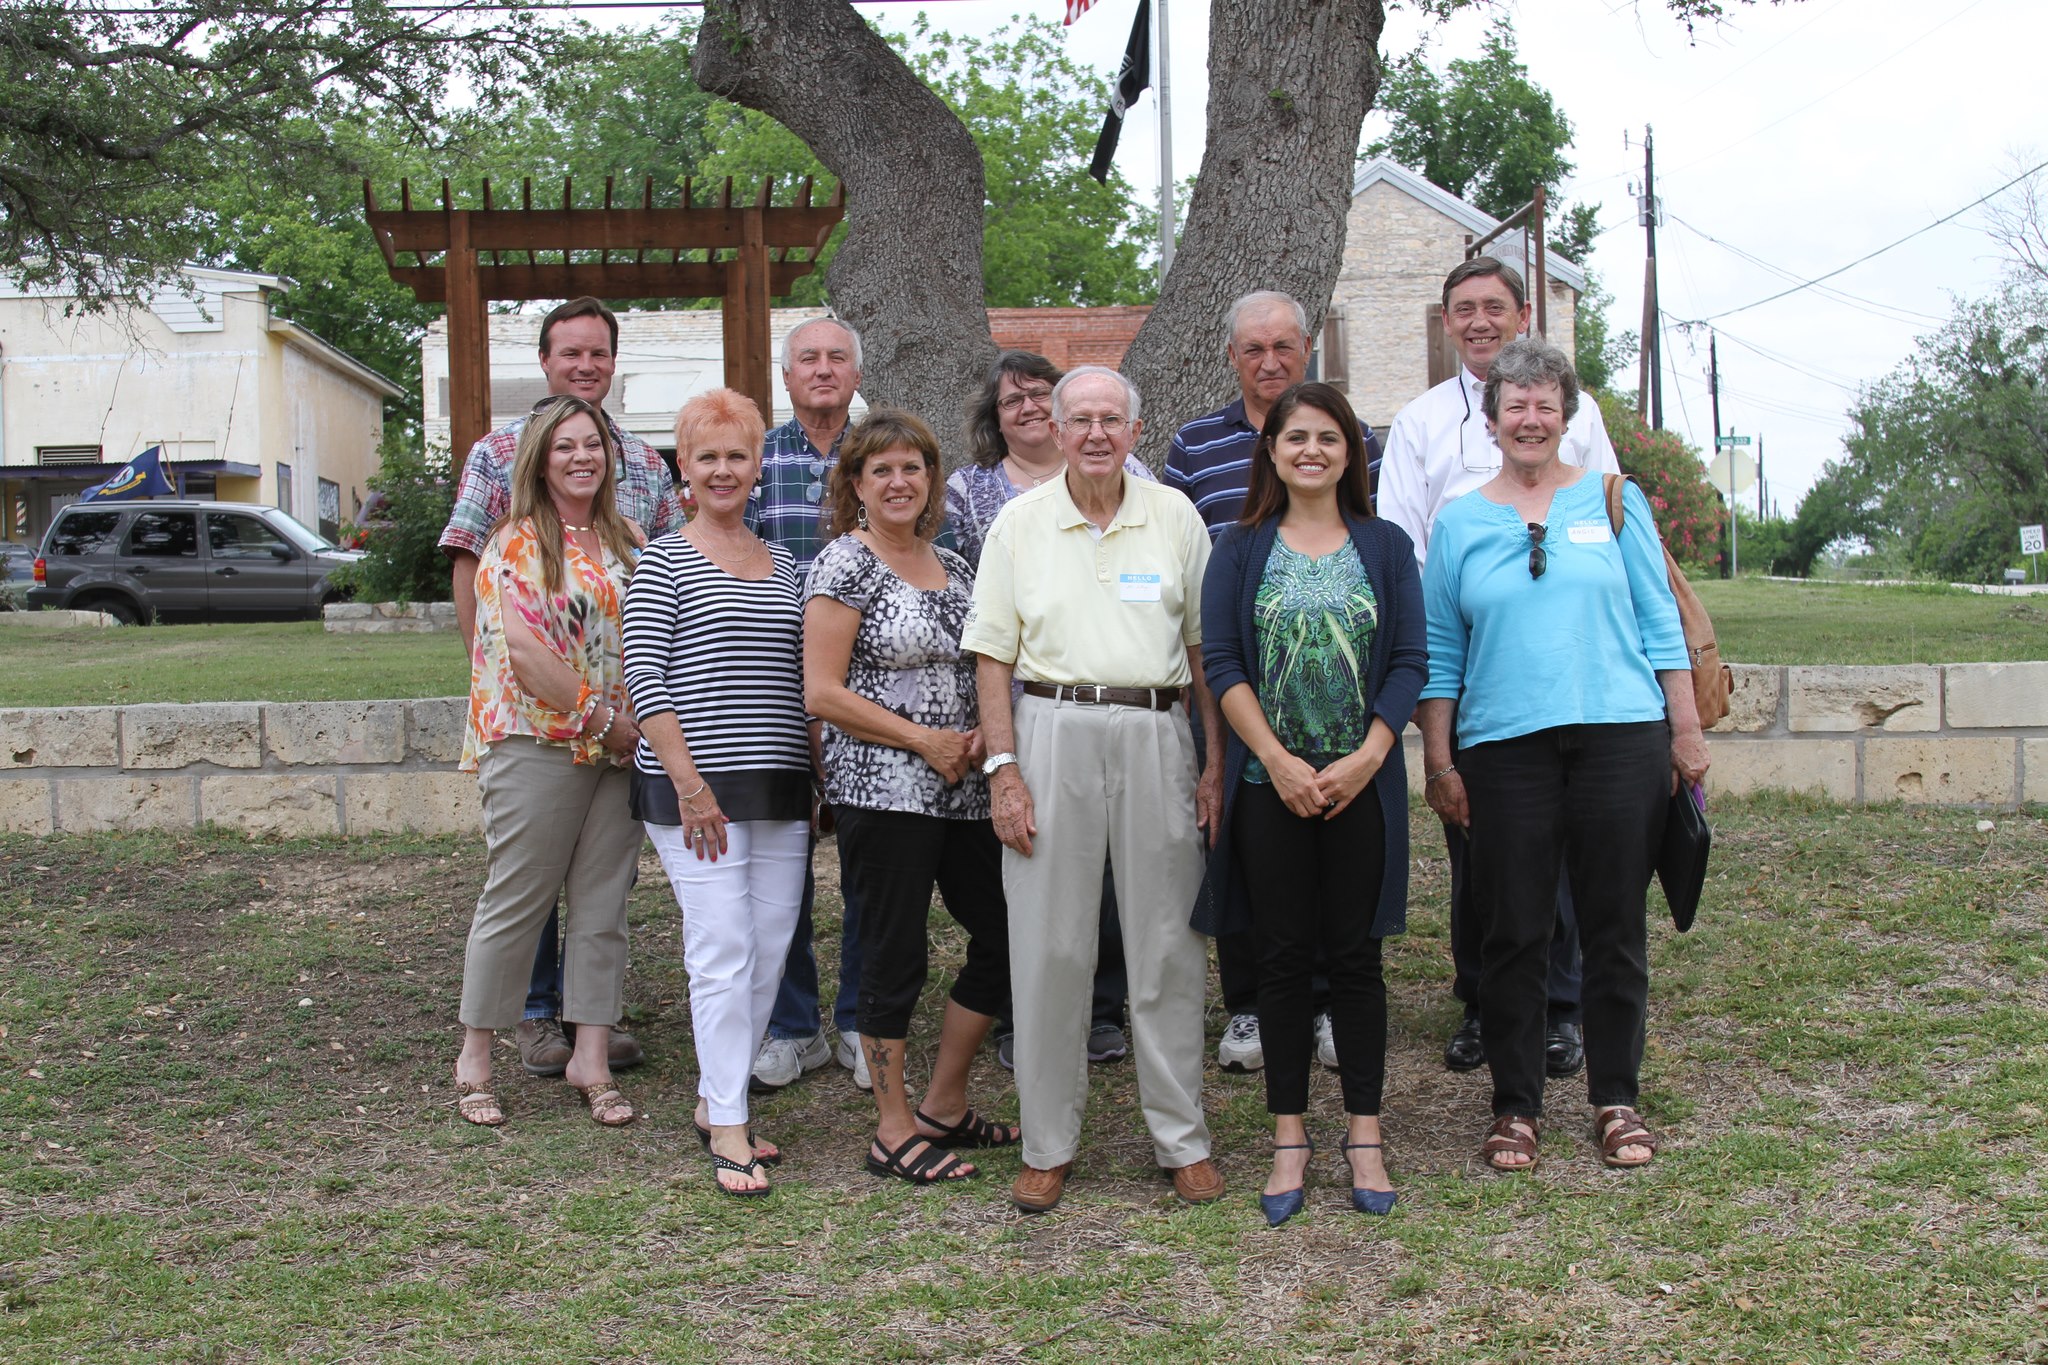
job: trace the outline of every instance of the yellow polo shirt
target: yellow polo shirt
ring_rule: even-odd
[[[1206,528],[1192,503],[1176,489],[1124,475],[1122,505],[1100,538],[1072,500],[1064,477],[1017,496],[1002,509],[987,536],[976,580],[973,607],[962,637],[962,649],[1014,665],[1019,679],[1067,685],[1174,688],[1192,682],[1185,649],[1201,642],[1200,596],[1211,546]]]

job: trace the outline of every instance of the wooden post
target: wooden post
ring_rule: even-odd
[[[474,443],[490,430],[488,323],[479,281],[477,255],[471,248],[469,212],[448,210],[448,247],[444,259],[448,331],[451,479],[459,480],[464,460]]]
[[[1527,233],[1533,238],[1534,254],[1533,289],[1535,297],[1535,329],[1537,336],[1547,339],[1547,293],[1546,194],[1543,186],[1539,185],[1534,190],[1531,215]]]
[[[774,424],[770,378],[770,271],[765,239],[765,202],[759,202],[744,209],[741,244],[726,264],[726,289],[722,307],[725,385],[753,398],[769,425]],[[764,184],[763,201],[770,186]]]

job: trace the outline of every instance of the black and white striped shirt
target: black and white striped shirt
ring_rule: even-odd
[[[697,769],[713,786],[722,808],[730,819],[807,818],[811,764],[802,692],[800,587],[789,551],[768,543],[773,569],[764,581],[742,581],[718,567],[676,532],[650,542],[636,567],[622,612],[625,682],[640,721],[665,713],[675,713]],[[636,768],[649,785],[667,786],[666,776],[651,746],[643,738],[636,753]],[[783,812],[799,792],[805,809],[794,817]]]

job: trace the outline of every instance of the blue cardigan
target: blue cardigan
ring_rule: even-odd
[[[1349,532],[1378,604],[1378,620],[1371,646],[1366,682],[1374,716],[1384,720],[1397,736],[1376,778],[1384,825],[1384,872],[1376,899],[1372,937],[1404,932],[1409,863],[1408,791],[1401,734],[1410,719],[1429,672],[1420,577],[1412,542],[1404,531],[1386,519],[1349,520]],[[1206,684],[1218,698],[1240,682],[1257,688],[1254,612],[1256,596],[1278,531],[1278,517],[1259,524],[1230,526],[1219,539],[1206,570],[1202,594],[1203,660]],[[1232,850],[1231,813],[1250,750],[1226,724],[1223,832],[1208,857],[1208,871],[1190,921],[1195,930],[1214,936],[1251,928],[1250,896]]]

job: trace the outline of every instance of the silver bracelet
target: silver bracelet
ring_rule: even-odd
[[[679,802],[686,802],[707,789],[708,781],[701,778],[697,787],[690,792],[680,794],[678,798]]]
[[[1457,771],[1454,765],[1448,765],[1436,773],[1426,775],[1425,786]]]

